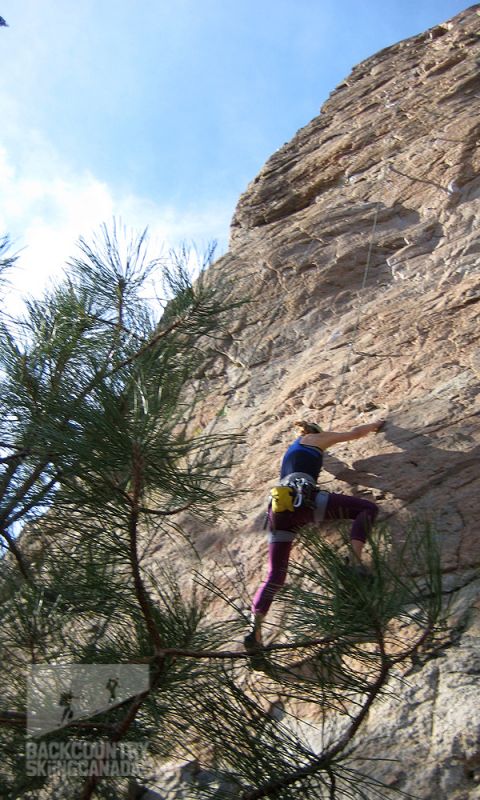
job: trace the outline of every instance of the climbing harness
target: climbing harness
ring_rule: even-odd
[[[315,498],[318,488],[313,481],[309,481],[307,478],[297,477],[286,478],[281,484],[273,487],[270,492],[270,501],[269,508],[275,513],[281,513],[286,511],[293,512],[301,508],[315,508]]]

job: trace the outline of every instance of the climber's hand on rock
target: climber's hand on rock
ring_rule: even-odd
[[[353,438],[360,438],[369,434],[373,432],[377,433],[384,424],[385,422],[383,419],[378,421],[364,424],[359,426],[354,429],[355,437]]]

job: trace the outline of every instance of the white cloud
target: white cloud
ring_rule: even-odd
[[[75,253],[75,246],[80,236],[89,239],[98,229],[101,223],[109,223],[115,215],[129,228],[142,231],[148,225],[153,252],[158,254],[185,242],[195,242],[201,251],[213,239],[219,240],[219,251],[225,251],[229,223],[233,209],[222,206],[198,209],[179,209],[169,206],[161,206],[148,199],[131,194],[119,196],[106,184],[90,173],[74,174],[56,158],[49,148],[37,140],[26,162],[20,167],[16,166],[7,150],[0,147],[0,234],[9,234],[16,250],[21,249],[19,264],[11,276],[14,287],[9,303],[12,310],[16,310],[25,295],[38,295],[50,279],[60,275],[66,260]]]

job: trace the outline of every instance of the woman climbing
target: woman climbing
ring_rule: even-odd
[[[262,624],[276,594],[283,585],[286,579],[291,548],[297,531],[305,525],[328,520],[353,519],[350,534],[354,562],[361,564],[362,552],[368,535],[378,513],[378,506],[371,501],[351,496],[323,491],[316,486],[323,462],[323,452],[332,445],[361,438],[380,429],[384,421],[363,424],[345,432],[324,431],[315,423],[303,421],[295,423],[301,434],[286,451],[281,463],[280,484],[285,486],[297,481],[311,490],[312,502],[290,510],[276,511],[269,509],[269,570],[267,578],[255,594],[252,605],[253,630],[243,639],[246,651],[255,652],[262,646]]]

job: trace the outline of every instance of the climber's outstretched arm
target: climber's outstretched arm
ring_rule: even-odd
[[[349,431],[323,431],[319,433],[315,433],[307,434],[302,437],[302,444],[313,446],[324,450],[333,445],[344,442],[355,440],[364,437],[371,433],[376,432],[383,426],[385,420],[378,421],[357,426]]]

